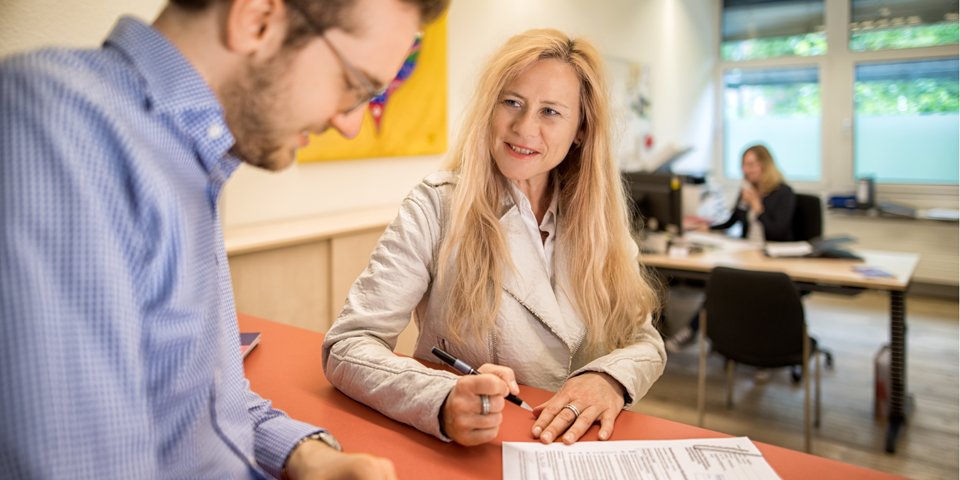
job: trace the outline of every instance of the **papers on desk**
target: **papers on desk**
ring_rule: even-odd
[[[686,242],[704,247],[705,249],[716,250],[727,252],[733,252],[756,249],[757,244],[738,238],[732,238],[722,234],[716,233],[690,231],[684,233],[682,239]]]
[[[881,268],[865,265],[857,265],[852,268],[854,272],[858,273],[868,278],[892,278],[895,276],[893,274]]]
[[[772,257],[801,257],[809,255],[814,251],[813,247],[810,242],[802,241],[797,242],[766,242],[764,246],[764,251],[767,256]]]
[[[626,441],[580,442],[570,446],[557,443],[548,445],[532,442],[503,442],[503,480],[539,479],[550,480],[622,479],[700,479],[723,480],[746,479],[775,479],[779,478],[753,443],[747,437],[650,441]]]
[[[960,221],[960,210],[940,208],[930,208],[932,209],[918,210],[916,214],[918,218],[933,220],[951,221],[955,222]]]

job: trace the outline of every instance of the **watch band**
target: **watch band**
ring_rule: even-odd
[[[305,442],[311,440],[318,441],[339,452],[342,452],[342,446],[330,432],[326,430],[320,430],[301,438],[290,450],[287,457],[284,462],[281,472],[281,478],[284,479],[290,478],[287,475],[287,464],[290,458],[290,455]]]
[[[307,440],[315,440],[320,441],[324,443],[331,448],[339,452],[342,452],[342,447],[338,440],[327,430],[321,430],[316,432],[305,437],[301,442]]]

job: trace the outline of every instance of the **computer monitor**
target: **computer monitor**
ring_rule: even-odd
[[[632,218],[636,230],[669,232],[678,235],[682,235],[682,200],[681,189],[682,181],[679,176],[667,174],[639,172],[623,172],[623,179],[627,186],[629,197],[633,207]]]

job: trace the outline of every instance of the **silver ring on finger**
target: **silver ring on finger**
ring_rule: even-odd
[[[568,403],[562,408],[567,409],[568,409],[575,415],[575,419],[579,417],[581,415],[581,411],[573,404],[572,403]]]
[[[490,401],[488,395],[480,395],[481,407],[481,415],[488,415],[490,412]]]

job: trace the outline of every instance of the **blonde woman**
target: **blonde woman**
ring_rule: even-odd
[[[747,148],[742,155],[743,184],[737,198],[736,206],[728,220],[720,224],[710,226],[709,230],[725,230],[740,222],[742,227],[741,237],[759,243],[767,241],[794,241],[792,224],[796,201],[795,194],[790,186],[785,183],[783,175],[777,167],[770,152],[765,146],[757,144]],[[666,349],[672,353],[679,352],[694,342],[699,328],[699,315],[694,315],[688,325],[678,331],[666,341]],[[764,381],[768,376],[764,369],[757,376],[757,380]],[[709,227],[705,225],[698,229],[705,230]]]
[[[742,224],[742,237],[758,241],[793,241],[792,220],[796,202],[794,191],[784,182],[783,175],[777,167],[769,150],[764,145],[753,145],[745,150],[742,156],[742,169],[744,182],[738,197],[737,205],[727,222],[709,227],[714,230],[726,230],[738,222]]]
[[[507,393],[518,393],[517,382],[557,392],[549,401],[535,408],[531,435],[546,443],[558,440],[575,443],[594,423],[600,422],[599,439],[609,439],[619,412],[638,401],[662,373],[666,359],[662,340],[649,321],[658,297],[638,265],[636,244],[631,239],[623,188],[610,149],[608,97],[598,52],[588,43],[553,30],[533,30],[511,38],[488,63],[445,172],[430,175],[409,194],[372,255],[369,265],[353,286],[341,314],[327,334],[323,345],[325,375],[339,390],[395,419],[443,439],[471,446],[496,438]],[[430,350],[436,345],[478,369],[482,375],[462,376],[427,368],[415,360],[395,355],[392,350],[412,316],[420,330],[414,357],[435,362]]]

